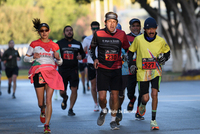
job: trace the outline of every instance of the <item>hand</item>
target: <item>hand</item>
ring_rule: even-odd
[[[12,55],[11,54],[8,58],[8,59],[12,59]]]
[[[39,53],[34,53],[33,58],[36,59],[40,58],[40,57]]]
[[[125,55],[122,55],[122,60],[124,61],[128,61],[128,57],[127,54],[123,54]]]
[[[54,52],[54,57],[58,60],[60,60],[60,57],[58,52]]]
[[[138,68],[134,65],[131,65],[130,69],[130,73],[133,74],[135,74]]]
[[[99,60],[97,59],[95,59],[94,61],[94,65],[93,63],[95,69],[98,69]]]
[[[82,57],[79,52],[77,58],[78,60],[82,60]]]
[[[164,56],[160,54],[158,57],[158,61],[160,65],[164,65],[166,61],[166,60]]]

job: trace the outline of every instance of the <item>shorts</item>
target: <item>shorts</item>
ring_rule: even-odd
[[[89,80],[94,80],[92,79],[96,78],[96,70],[93,65],[94,64],[88,64],[88,76]]]
[[[121,89],[122,85],[122,76],[121,67],[120,69],[110,70],[99,68],[97,70],[97,90],[100,91],[105,91],[109,90],[107,91],[117,90],[119,91]]]
[[[122,87],[119,91],[119,97],[123,97],[125,92],[125,88],[127,87],[128,83],[128,79],[129,75],[122,75]]]
[[[34,86],[35,88],[44,87],[46,83],[43,77],[42,78],[42,74],[40,72],[36,74],[35,74],[33,78],[34,82]]]
[[[78,68],[79,66],[79,70],[80,72],[84,71],[84,70],[87,66],[87,64],[85,63],[79,63]]]
[[[65,89],[66,91],[68,84],[69,81],[70,83],[70,88],[73,87],[77,87],[78,89],[79,81],[78,68],[74,68],[76,69],[71,69],[59,70],[60,75],[62,76]]]
[[[139,94],[142,95],[149,93],[149,83],[151,83],[151,88],[154,88],[158,90],[159,93],[159,89],[161,80],[161,76],[158,76],[153,79],[149,81],[138,81]]]
[[[13,76],[11,75],[15,75],[14,74],[18,76],[18,70],[19,70],[18,66],[17,66],[13,68],[7,67],[6,66],[5,71],[7,78],[11,78]]]

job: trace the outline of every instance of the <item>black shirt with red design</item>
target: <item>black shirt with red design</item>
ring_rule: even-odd
[[[85,57],[85,53],[80,42],[74,39],[71,41],[69,41],[65,38],[62,39],[57,42],[58,46],[59,44],[61,56],[63,60],[63,63],[60,67],[59,65],[59,70],[70,69],[77,68],[78,70],[78,61],[77,57],[79,52],[82,57],[83,60]]]
[[[121,68],[122,64],[121,53],[121,48],[123,48],[126,50],[130,47],[127,37],[124,31],[117,29],[115,33],[111,33],[105,28],[100,30],[98,30],[94,35],[91,44],[91,53],[90,53],[93,60],[97,59],[96,58],[95,53],[95,48],[98,47],[98,57],[99,63],[98,67],[106,69],[111,69],[109,70],[117,69]]]

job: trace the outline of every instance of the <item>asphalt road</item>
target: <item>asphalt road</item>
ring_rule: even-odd
[[[58,100],[54,100],[56,92],[54,93],[53,100],[53,112],[50,127],[53,134],[106,134],[110,133],[121,134],[127,133],[146,134],[190,134],[196,134],[200,133],[200,81],[184,81],[180,82],[162,82],[160,88],[161,92],[159,94],[159,102],[157,112],[157,122],[161,130],[153,131],[150,130],[151,111],[151,98],[147,105],[147,110],[145,116],[145,120],[141,121],[137,121],[134,117],[134,113],[127,113],[126,108],[129,101],[128,101],[127,95],[122,107],[123,111],[123,120],[121,121],[120,130],[111,130],[109,124],[111,120],[110,114],[106,115],[106,120],[103,126],[98,126],[96,122],[100,112],[93,112],[94,105],[90,91],[85,94],[82,93],[82,89],[81,82],[79,85],[78,98],[76,103],[74,107],[74,111],[77,115],[73,117],[67,116],[68,110],[68,106],[66,110],[62,110],[60,105],[62,101],[61,97],[58,97]],[[43,125],[39,119],[40,110],[37,105],[37,101],[35,91],[33,87],[29,82],[29,80],[18,80],[17,84],[16,99],[12,99],[12,94],[7,94],[7,81],[3,79],[1,86],[2,94],[0,97],[0,134],[43,134]],[[70,94],[70,90],[67,90],[68,94]],[[136,101],[135,105],[134,110],[136,109]],[[136,96],[138,93],[136,91]],[[68,103],[69,106],[69,100]]]

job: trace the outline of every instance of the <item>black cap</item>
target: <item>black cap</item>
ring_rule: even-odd
[[[155,28],[157,28],[157,23],[155,19],[151,17],[150,17],[146,19],[144,23],[144,29]]]
[[[129,21],[129,25],[131,25],[136,22],[139,22],[137,23],[141,24],[139,19],[135,18],[134,18]]]
[[[38,30],[40,30],[41,27],[45,27],[49,29],[49,25],[45,23],[41,23],[39,26]]]
[[[109,13],[106,13],[105,17],[105,21],[109,20],[110,19],[114,19],[118,21],[118,15],[116,13],[112,12],[107,12]]]

